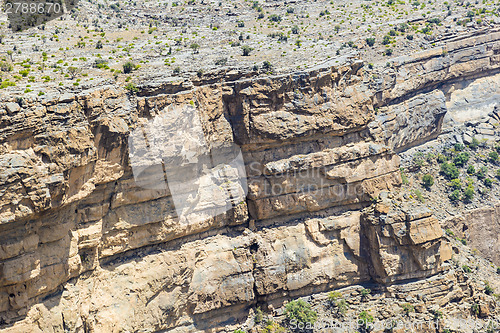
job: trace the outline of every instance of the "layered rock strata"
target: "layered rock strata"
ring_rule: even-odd
[[[182,89],[158,86],[134,96],[112,86],[36,100],[5,100],[0,111],[0,321],[7,331],[63,331],[108,332],[174,329],[193,331],[222,326],[245,316],[252,305],[371,280],[386,283],[413,278],[424,278],[442,270],[449,253],[437,221],[428,213],[394,210],[389,204],[361,213],[382,191],[393,190],[401,183],[397,152],[438,136],[446,110],[446,92],[439,89],[444,83],[490,75],[500,69],[500,31],[486,31],[477,35],[449,41],[445,47],[391,60],[390,66],[371,71],[358,60],[336,65],[331,64],[291,75],[215,82],[195,86],[181,82]],[[248,181],[248,198],[222,214],[193,224],[180,224],[169,188],[150,188],[137,185],[128,157],[130,132],[161,114],[167,106],[192,104],[198,109],[205,137],[211,147],[226,143],[239,145],[243,153]]]

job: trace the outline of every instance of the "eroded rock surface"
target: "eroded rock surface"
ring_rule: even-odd
[[[328,65],[296,74],[209,84],[178,90],[146,90],[135,96],[108,85],[76,95],[62,95],[57,99],[30,100],[21,105],[6,99],[0,112],[0,319],[5,332],[66,331],[103,332],[179,330],[204,330],[244,318],[256,302],[281,303],[284,299],[375,280],[382,284],[432,276],[445,270],[452,253],[436,218],[423,208],[398,207],[387,198],[371,208],[372,199],[401,185],[398,151],[438,136],[447,109],[446,92],[439,89],[442,84],[492,73],[500,69],[499,32],[489,31],[482,35],[450,41],[445,52],[440,48],[396,59],[382,73],[373,73],[358,60],[335,66]],[[136,184],[128,158],[128,138],[131,131],[159,114],[166,106],[192,104],[198,108],[208,144],[233,143],[242,148],[249,188],[247,200],[237,203],[225,213],[193,224],[179,224],[170,190],[145,188]]]

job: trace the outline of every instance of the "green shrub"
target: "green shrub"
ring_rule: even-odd
[[[479,313],[479,304],[477,303],[473,303],[471,307],[471,311],[474,315],[478,315]]]
[[[375,42],[375,38],[371,37],[370,38],[366,38],[366,41],[367,45],[371,47],[374,46]]]
[[[454,234],[452,230],[450,229],[446,229],[445,232],[448,236],[454,237]]]
[[[136,86],[136,85],[132,83],[128,83],[125,87],[125,89],[126,89],[131,92],[134,93],[139,91],[139,90]]]
[[[438,154],[437,157],[437,162],[440,163],[444,163],[446,161],[446,157],[442,154]]]
[[[215,61],[215,65],[220,66],[225,66],[227,63],[227,58],[220,58]]]
[[[331,306],[335,307],[338,313],[343,315],[347,312],[348,306],[346,301],[342,298],[342,294],[339,292],[333,292],[333,291],[328,294],[328,300]]]
[[[465,165],[468,161],[470,157],[470,154],[466,152],[460,152],[454,159],[454,164],[461,167]]]
[[[266,326],[261,330],[257,331],[260,333],[286,333],[287,331],[286,329],[277,323],[271,320],[270,320],[266,322]]]
[[[456,190],[460,190],[462,186],[460,179],[452,179],[449,185],[454,189]]]
[[[412,191],[413,195],[415,196],[416,200],[422,203],[426,202],[425,201],[425,199],[424,199],[422,194],[421,193],[417,188],[416,190]]]
[[[294,301],[289,302],[285,307],[285,314],[288,320],[290,321],[294,320],[298,323],[308,323],[312,324],[316,322],[317,318],[317,313],[311,309],[311,305],[303,300],[299,299]]]
[[[346,300],[342,299],[339,299],[335,304],[337,311],[339,314],[343,315],[347,312],[348,308],[348,304],[347,304]]]
[[[260,307],[257,307],[255,311],[255,313],[254,320],[255,324],[259,324],[263,321],[264,317],[264,314]]]
[[[476,173],[475,167],[472,165],[470,165],[467,169],[467,173],[470,175],[472,175]]]
[[[333,292],[333,291],[328,294],[328,301],[329,299],[330,303],[332,303],[336,302],[339,298],[342,298],[342,294],[339,292]]]
[[[12,86],[16,86],[16,83],[8,81],[9,80],[4,80],[6,81],[1,82],[0,87],[0,89],[2,89]]]
[[[490,187],[492,187],[493,182],[490,178],[486,178],[485,180],[484,178],[484,182],[485,186]]]
[[[493,151],[488,154],[490,162],[495,163],[497,162],[499,158],[499,154],[495,151]]]
[[[464,200],[467,201],[471,201],[473,199],[475,192],[473,186],[469,185],[465,191],[464,192]]]
[[[487,167],[483,166],[478,170],[480,171],[477,171],[476,176],[480,179],[481,179],[485,178],[488,171]]]
[[[126,74],[130,73],[136,68],[135,64],[130,61],[129,61],[124,64],[123,65],[123,72]]]
[[[94,61],[94,65],[92,65],[96,68],[103,69],[109,69],[108,62],[108,61],[104,59],[99,58]]]
[[[406,315],[415,311],[414,306],[408,303],[405,303],[401,305],[402,308]]]
[[[460,190],[457,189],[453,191],[449,196],[450,200],[455,201],[456,201],[460,200],[461,194]]]
[[[67,68],[68,73],[73,80],[81,71],[82,70],[76,67],[71,66]]]
[[[24,69],[26,70],[20,70],[19,73],[20,75],[21,73],[22,77],[27,77],[30,71],[29,69]]]
[[[385,55],[387,56],[391,56],[393,54],[393,50],[391,48],[387,48],[384,52]]]
[[[366,330],[368,323],[373,323],[375,318],[366,311],[362,311],[358,316],[358,324]]]
[[[457,143],[454,145],[454,149],[457,151],[463,151],[465,147],[464,146],[463,144]]]
[[[360,292],[362,297],[366,297],[371,293],[371,289],[367,289],[363,288]]]
[[[274,14],[273,14],[269,16],[269,20],[275,22],[280,22],[282,20],[281,16]]]
[[[488,281],[485,281],[485,293],[488,295],[492,295],[494,294],[494,290],[490,285]]]
[[[443,318],[443,313],[441,311],[437,310],[429,310],[433,315],[434,320],[438,320],[442,318]]]
[[[433,161],[436,157],[435,155],[431,153],[427,153],[425,156],[426,160],[430,163],[434,162]]]
[[[428,189],[434,184],[434,180],[432,175],[428,174],[425,174],[422,178],[423,183],[424,187],[428,188]]]
[[[404,185],[408,185],[409,183],[408,177],[407,177],[406,173],[405,173],[403,168],[400,169],[401,174],[402,184]],[[500,170],[499,171],[500,173]]]
[[[264,61],[263,65],[262,66],[263,69],[268,71],[272,69],[273,65],[268,61]]]
[[[423,154],[421,153],[417,153],[413,158],[413,162],[416,168],[420,169],[424,164],[425,160],[424,162]]]
[[[466,273],[471,273],[472,271],[472,269],[467,265],[462,265],[462,270]]]
[[[251,52],[254,49],[248,46],[249,45],[246,45],[242,46],[243,57],[244,56],[249,56]]]
[[[196,43],[192,43],[190,46],[190,47],[193,51],[193,53],[199,53],[199,51],[200,45]]]
[[[446,162],[441,164],[441,171],[445,177],[451,180],[451,179],[455,179],[458,178],[459,174],[460,174],[459,171],[454,164],[455,163],[450,162]]]
[[[2,61],[0,63],[0,70],[4,72],[9,72],[13,70],[13,66],[10,63]]]

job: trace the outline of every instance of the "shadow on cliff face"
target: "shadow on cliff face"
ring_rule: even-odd
[[[116,149],[120,150],[121,135],[101,126],[93,127],[95,133],[90,133],[90,128],[84,120],[83,113],[79,113],[82,117],[80,127],[68,128],[68,133],[62,136],[59,131],[45,132],[41,135],[36,135],[31,143],[36,147],[15,152],[22,157],[28,153],[33,155],[29,163],[9,164],[5,174],[2,165],[0,171],[1,175],[11,175],[11,179],[1,178],[5,191],[1,194],[10,195],[13,208],[5,215],[10,219],[0,224],[0,265],[1,269],[0,282],[0,326],[6,328],[10,327],[26,318],[27,313],[34,309],[33,314],[47,312],[60,305],[62,294],[70,280],[94,268],[97,263],[97,245],[101,235],[94,232],[99,230],[99,221],[109,208],[110,193],[107,185],[103,185],[99,178],[103,161],[120,163]],[[55,319],[56,323],[64,322],[63,316],[60,312]],[[24,199],[16,200],[14,196],[20,196]],[[100,141],[111,140],[113,144]],[[71,107],[62,104],[62,109]],[[92,145],[92,135],[96,141]],[[97,151],[96,146],[102,148]]]
[[[2,261],[1,292],[1,309],[0,320],[2,324],[0,327],[7,327],[24,318],[31,307],[35,304],[41,302],[49,309],[59,303],[64,283],[78,272],[78,268],[69,262],[79,260],[78,251],[72,244],[71,230],[76,230],[76,223],[75,204],[67,207],[41,215],[35,220],[27,220],[22,223],[4,225],[0,228],[3,258],[10,256],[16,256]]]

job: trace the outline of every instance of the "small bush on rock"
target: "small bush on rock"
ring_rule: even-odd
[[[294,320],[298,323],[308,323],[313,324],[317,319],[317,313],[311,309],[311,305],[303,300],[299,299],[294,301],[289,302],[285,307],[285,314],[288,320],[290,321]]]
[[[126,62],[123,66],[123,72],[126,74],[130,73],[136,68],[135,64],[129,61],[130,62]]]
[[[450,200],[454,201],[458,201],[460,199],[461,195],[461,194],[460,190],[456,189],[458,190],[454,190],[449,196]]]
[[[465,165],[468,161],[470,157],[469,153],[465,152],[463,152],[459,154],[454,158],[454,164],[461,167]]]
[[[432,175],[428,174],[425,174],[422,178],[423,183],[424,187],[426,187],[428,189],[434,184],[434,180]]]
[[[451,179],[455,179],[458,178],[459,174],[459,171],[454,164],[455,163],[448,162],[446,162],[441,164],[441,171],[445,177],[451,180]]]
[[[464,200],[467,201],[471,201],[473,199],[475,192],[473,186],[469,185],[465,191],[464,192]]]

